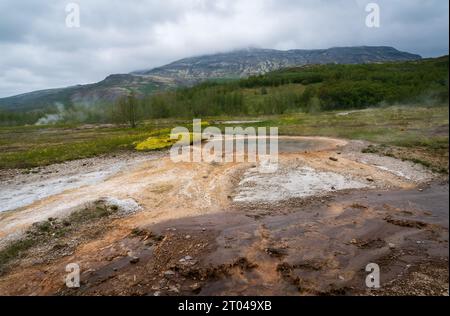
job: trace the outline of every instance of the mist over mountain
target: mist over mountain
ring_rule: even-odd
[[[262,74],[283,68],[300,66],[312,64],[356,64],[393,61],[404,61],[421,59],[421,56],[399,51],[391,47],[338,47],[336,48],[313,50],[290,50],[284,51],[269,49],[257,49],[253,48],[249,49],[183,59],[162,67],[156,68],[146,71],[139,71],[133,72],[133,74],[144,75],[154,75],[189,81],[202,80],[216,78],[226,78],[245,77]]]
[[[361,47],[340,47],[316,50],[292,50],[284,51],[269,49],[248,49],[182,59],[161,67],[152,69],[135,71],[129,74],[123,74],[111,75],[102,81],[93,84],[72,86],[66,88],[43,90],[0,99],[0,109],[18,111],[25,111],[43,109],[58,105],[76,105],[89,106],[114,102],[120,97],[134,91],[139,97],[180,86],[188,86],[205,80],[216,79],[244,78],[250,76],[257,75],[288,67],[301,66],[313,64],[354,64],[388,62],[420,60],[422,56],[400,51],[391,47],[383,47],[363,46]]]

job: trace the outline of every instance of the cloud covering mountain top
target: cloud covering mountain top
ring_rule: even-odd
[[[156,67],[184,57],[199,55],[250,47],[260,47],[278,49],[305,49],[326,48],[335,46],[382,45],[391,46],[427,57],[448,54],[448,1],[436,0],[401,0],[395,1],[335,0],[329,1],[317,0],[160,0],[130,1],[108,0],[74,0],[80,7],[80,28],[66,28],[66,5],[71,1],[53,0],[48,1],[30,0],[2,0],[0,4],[2,15],[0,22],[0,97],[41,89],[98,81],[111,73],[127,73],[133,70]],[[368,2],[377,2],[381,10],[381,28],[368,28],[365,24],[367,13],[365,9]]]

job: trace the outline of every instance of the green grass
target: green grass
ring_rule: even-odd
[[[69,127],[33,128],[28,127],[0,128],[0,168],[29,168],[57,163],[75,159],[86,158],[123,150],[130,150],[134,148],[134,143],[142,141],[147,138],[149,133],[155,129],[149,125],[138,129],[118,128],[96,128],[80,129]]]
[[[416,106],[400,107],[402,106],[355,111],[343,116],[344,111],[334,111],[314,113],[298,113],[270,116],[254,116],[238,117],[234,116],[204,117],[203,121],[222,128],[226,126],[216,122],[232,120],[257,120],[261,123],[242,124],[246,126],[262,127],[266,126],[279,127],[279,135],[322,136],[366,140],[381,144],[406,148],[420,148],[430,155],[442,157],[448,156],[448,105],[431,107]],[[177,126],[183,126],[192,129],[192,122],[178,119],[167,119],[163,120],[152,120],[142,123],[140,127],[135,129],[109,126],[86,127],[74,126],[38,127],[33,126],[0,128],[0,168],[28,168],[120,151],[133,151],[138,144],[151,138],[165,141],[171,129]]]

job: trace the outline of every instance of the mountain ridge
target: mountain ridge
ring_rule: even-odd
[[[339,63],[346,64],[353,64],[388,61],[400,61],[420,59],[422,56],[399,51],[393,47],[383,46],[357,46],[353,47],[334,47],[327,49],[300,49],[282,50],[253,48],[249,49],[237,50],[225,53],[219,53],[186,58],[176,61],[164,66],[154,68],[149,70],[137,71],[130,73],[137,75],[152,75],[165,76],[190,81],[198,79],[207,79],[229,77],[246,77],[265,73],[283,68],[315,64]],[[248,60],[242,61],[243,57]]]

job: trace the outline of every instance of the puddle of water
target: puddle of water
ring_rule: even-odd
[[[312,138],[303,138],[285,137],[281,136],[277,138],[278,144],[278,153],[295,153],[309,151],[319,151],[328,149],[336,147],[336,145],[333,141],[328,139]],[[272,142],[274,142],[274,137],[250,137],[236,136],[234,142],[233,149],[236,150],[237,142],[240,141],[244,144],[244,154],[248,154],[250,149],[249,148],[249,140],[254,141],[256,140],[256,144],[254,144],[253,150],[257,152],[259,144],[265,141],[266,145],[266,153],[271,153],[270,147]],[[225,141],[222,136],[215,136],[218,138],[208,141],[211,142],[222,142],[222,151],[228,153],[230,152],[226,150]]]
[[[263,122],[264,121],[250,120],[244,120],[240,121],[229,121],[219,122],[222,124],[236,125],[239,124],[254,124]]]
[[[323,150],[328,148],[333,144],[329,140],[321,139],[303,139],[279,138],[278,143],[280,153],[292,153],[306,151],[316,151]]]
[[[243,202],[247,203],[260,202],[272,202],[286,200],[292,198],[302,198],[317,195],[326,192],[343,190],[348,189],[358,189],[368,187],[366,184],[352,179],[336,173],[328,172],[319,172],[311,168],[305,167],[293,170],[285,169],[280,169],[276,174],[259,174],[256,168],[252,169],[246,172],[243,179],[239,184],[238,193],[234,199],[235,202]]]

